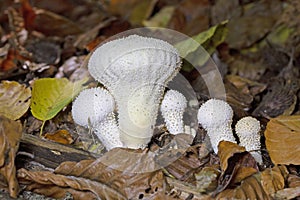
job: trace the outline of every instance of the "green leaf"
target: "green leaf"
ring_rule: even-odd
[[[179,51],[181,56],[193,64],[202,65],[206,62],[207,62],[211,54],[215,51],[217,46],[224,42],[228,32],[228,30],[226,26],[228,22],[229,21],[225,21],[221,23],[212,27],[207,30],[196,35],[191,38],[188,39],[180,42],[175,45],[175,46]],[[190,71],[192,70],[190,65],[184,65],[182,69],[185,71]]]
[[[11,81],[2,81],[0,85],[0,115],[2,115],[10,119],[14,120],[18,119],[24,115],[27,111],[29,107],[30,103],[31,92],[30,88],[18,83],[19,82]]]
[[[51,119],[59,113],[65,106],[69,104],[76,95],[83,89],[82,84],[87,80],[81,80],[74,83],[65,78],[60,79],[54,78],[43,78],[35,81],[32,88],[31,113],[32,111],[33,116],[40,120],[45,121]]]

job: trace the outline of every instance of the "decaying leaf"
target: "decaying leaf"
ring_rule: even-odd
[[[292,199],[296,198],[300,196],[300,187],[297,187],[293,188],[287,188],[277,191],[276,194],[273,195],[274,199]]]
[[[232,17],[228,24],[229,33],[227,39],[226,39],[230,46],[230,47],[239,49],[251,46],[254,43],[265,36],[269,32],[276,21],[279,17],[281,12],[281,6],[280,2],[276,0],[271,2],[263,1],[254,2],[244,7],[243,12],[241,12],[242,16],[238,15]]]
[[[33,172],[22,169],[18,171],[18,176],[21,182],[27,183],[27,189],[41,193],[52,197],[61,198],[64,196],[64,192],[69,191],[74,197],[75,200],[84,197],[84,200],[92,194],[94,198],[99,197],[102,199],[136,199],[137,197],[141,199],[147,199],[156,195],[164,194],[167,187],[165,179],[161,170],[147,171],[143,172],[143,168],[148,168],[147,164],[151,163],[151,158],[148,162],[148,155],[138,150],[134,151],[116,148],[96,160],[83,160],[79,162],[65,162],[56,168],[54,172],[44,171]],[[134,156],[124,156],[125,152]],[[135,158],[140,154],[140,159]],[[117,156],[119,152],[122,156]]]
[[[268,151],[272,161],[275,164],[284,164],[288,165],[290,164],[299,165],[300,163],[300,115],[288,116],[283,116],[283,115],[276,118],[271,119],[268,123],[265,131],[266,145]]]
[[[274,194],[279,190],[281,190],[283,189],[285,185],[285,181],[287,177],[288,173],[286,167],[282,166],[275,166],[274,168],[270,169],[271,168],[266,169],[262,172],[261,173],[261,181],[262,187],[263,187],[265,192],[270,196]]]
[[[27,111],[29,107],[30,103],[31,92],[30,88],[18,83],[19,82],[11,81],[2,81],[0,85],[0,115],[2,115],[10,119],[14,120],[18,119],[24,115]]]
[[[69,144],[73,143],[74,140],[73,139],[70,133],[66,130],[59,130],[53,133],[54,134],[49,133],[45,134],[45,136],[44,137],[49,140],[50,140],[63,144]]]
[[[20,169],[18,172],[18,178],[25,182],[31,182],[31,184],[28,184],[27,189],[44,195],[49,196],[56,198],[61,198],[65,196],[66,192],[70,192],[75,199],[119,199],[127,199],[123,196],[117,191],[107,186],[106,184],[91,180],[79,177],[75,177],[65,176],[53,173],[49,171],[37,171],[33,172],[25,169]]]
[[[134,25],[141,25],[143,20],[147,19],[151,14],[156,2],[156,0],[129,0],[125,2],[126,1],[118,0],[111,0],[108,6],[108,10],[114,14],[115,15],[128,16],[130,22]]]
[[[241,181],[241,184],[233,189],[227,189],[222,192],[218,194],[217,199],[272,199],[273,195],[278,191],[284,188],[285,178],[287,174],[285,173],[287,172],[285,167],[279,167],[275,166],[274,168],[264,170],[263,172],[259,172]]]
[[[27,30],[35,30],[49,36],[53,36],[54,35],[63,37],[69,35],[74,35],[78,34],[82,32],[82,30],[77,24],[66,18],[53,12],[49,11],[43,9],[35,8],[30,5],[28,0],[23,0],[21,1],[22,7],[21,7],[23,15],[23,16],[25,20],[25,25]]]
[[[295,79],[295,82],[291,81],[287,81],[280,77],[273,80],[272,79],[272,83],[270,87],[268,87],[268,93],[265,95],[260,103],[253,112],[252,115],[257,116],[262,116],[267,118],[276,117],[282,114],[289,115],[293,113],[297,100],[297,99],[296,93],[299,88]]]
[[[215,169],[217,168],[209,167],[204,167],[200,172],[195,174],[197,188],[199,191],[200,192],[208,192],[212,191],[216,189],[218,184],[218,178],[220,174],[219,170]]]
[[[167,6],[163,8],[150,19],[148,20],[143,21],[143,23],[145,26],[152,27],[165,27],[169,24],[168,23],[170,20],[175,9],[175,7],[173,6]]]
[[[255,174],[255,175],[249,177],[242,181],[240,186],[239,186],[234,189],[227,189],[220,193],[216,198],[217,199],[261,199],[268,200],[270,199],[263,189],[260,183],[260,178],[259,174]]]
[[[16,178],[15,157],[18,149],[19,143],[19,141],[22,135],[22,126],[20,122],[17,122],[9,119],[2,116],[0,116],[0,175],[2,175],[5,179],[7,183],[9,190],[10,196],[14,198],[16,198],[18,194],[19,190],[19,186],[18,182]]]
[[[40,120],[45,121],[53,118],[62,109],[71,102],[74,97],[82,90],[82,84],[86,81],[84,80],[78,81],[74,83],[69,81],[65,78],[60,79],[54,78],[42,78],[34,81],[32,88],[32,94],[31,105],[30,105],[33,116]]]
[[[180,1],[177,5],[172,17],[169,23],[167,28],[173,29],[181,32],[188,35],[194,35],[207,29],[209,25],[209,19],[208,15],[210,8],[210,4],[208,0],[186,0],[184,1]]]
[[[222,171],[221,175],[219,179],[219,183],[218,187],[215,192],[216,194],[222,191],[228,187],[242,181],[246,178],[254,174],[259,171],[255,160],[249,152],[245,151],[245,148],[234,143],[226,141],[220,141],[218,148],[218,155],[220,159],[220,166]]]

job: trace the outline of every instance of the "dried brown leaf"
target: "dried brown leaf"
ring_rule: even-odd
[[[96,160],[83,160],[77,163],[75,162],[63,162],[54,172],[45,171],[35,172],[31,172],[24,169],[19,170],[18,176],[23,183],[30,181],[26,188],[40,193],[49,195],[52,197],[63,197],[66,187],[73,195],[75,190],[81,195],[88,190],[87,196],[92,194],[96,197],[101,197],[101,199],[127,199],[146,198],[158,195],[164,195],[167,188],[165,179],[161,170],[149,171],[145,172],[142,168],[149,169],[147,165],[154,161],[145,152],[125,150],[116,148],[107,153],[102,157]],[[48,187],[52,187],[57,192],[49,192]],[[140,169],[140,173],[136,171]],[[75,199],[79,199],[78,195]]]
[[[30,102],[31,92],[30,88],[20,84],[18,82],[12,81],[2,81],[0,85],[0,115],[2,115],[10,119],[14,120],[18,119],[24,115],[27,111],[30,105]]]
[[[264,170],[263,172],[259,172],[241,181],[241,184],[233,189],[227,189],[218,194],[217,199],[272,199],[272,198],[276,192],[284,188],[285,178],[287,175],[287,171],[286,167],[282,166],[276,166],[273,168]]]
[[[191,36],[191,35],[195,35],[209,28],[208,26],[209,24],[209,14],[210,4],[208,0],[184,0],[186,1],[182,1],[178,4],[168,25],[168,28],[174,29],[181,32]]]
[[[251,79],[244,78],[240,76],[232,75],[227,75],[226,78],[237,88],[243,93],[245,94],[249,94],[252,96],[254,96],[262,92],[266,89],[267,85],[265,84],[250,80]]]
[[[300,115],[295,115],[293,116],[280,116],[276,118],[271,119],[268,123],[265,131],[266,145],[268,151],[272,161],[275,164],[283,164],[290,165],[288,164],[300,165],[300,145],[299,147],[300,141]]]
[[[261,172],[261,181],[262,187],[263,187],[265,192],[270,196],[278,191],[283,189],[285,185],[285,177],[286,177],[288,172],[287,171],[286,167],[282,166],[282,167],[275,166],[275,167],[271,169],[269,168]]]
[[[15,159],[16,153],[18,149],[19,141],[22,135],[22,126],[20,122],[17,122],[9,119],[2,116],[0,116],[0,173],[6,180],[8,185],[9,191],[11,197],[16,198],[19,191],[19,186],[16,177]]]
[[[222,191],[230,186],[242,182],[246,178],[254,174],[258,171],[258,167],[255,160],[249,152],[245,151],[245,148],[238,145],[234,143],[226,141],[221,141],[218,146],[219,150],[218,151],[218,155],[220,159],[220,164],[222,172],[219,179],[219,183],[218,187],[215,191],[215,195],[216,194]]]
[[[175,161],[171,163],[167,166],[165,168],[168,172],[170,174],[176,178],[182,181],[190,182],[195,183],[195,179],[194,174],[198,168],[202,166],[209,161],[209,156],[201,158],[201,156],[199,156],[199,151],[203,151],[204,147],[205,149],[207,148],[203,145],[195,145],[197,146],[193,146],[186,150],[186,152],[179,158]],[[172,155],[165,154],[166,158],[167,157]],[[161,160],[165,159],[162,156]],[[175,152],[174,155],[176,155]]]
[[[73,139],[70,133],[66,130],[59,130],[57,131],[52,134],[50,133],[46,133],[44,137],[49,140],[50,140],[63,144],[69,144],[73,143],[74,140]]]
[[[292,174],[289,174],[288,179],[288,186],[292,188],[293,187],[300,187],[300,177],[296,175]]]
[[[274,199],[279,199],[277,200],[286,199],[292,199],[296,198],[300,196],[300,187],[296,187],[294,188],[287,188],[277,191],[275,195],[273,195]]]
[[[36,192],[52,197],[57,198],[61,198],[65,196],[66,188],[68,192],[69,192],[73,195],[74,199],[80,199],[80,197],[87,199],[92,196],[92,199],[127,199],[117,191],[107,186],[106,184],[91,180],[80,177],[76,177],[66,176],[58,174],[54,174],[53,172],[47,171],[29,171],[23,168],[18,171],[18,177],[23,183],[27,182],[27,189]]]
[[[35,30],[40,32],[48,36],[52,36],[54,35],[62,37],[70,35],[74,35],[82,33],[82,29],[76,24],[72,21],[66,18],[65,17],[43,9],[35,8],[31,6],[28,0],[23,0],[21,1],[22,5],[22,11],[25,22],[25,26],[27,30]]]
[[[220,193],[216,198],[217,199],[262,199],[266,200],[270,199],[263,189],[260,182],[260,176],[259,174],[255,174],[255,175],[249,177],[242,181],[240,186],[239,186],[234,189],[227,189]]]
[[[227,39],[228,44],[229,43],[230,47],[238,49],[244,48],[250,46],[265,36],[269,32],[276,21],[279,17],[281,12],[281,5],[280,1],[276,0],[277,1],[260,1],[245,5],[243,9],[242,15],[236,15],[231,18],[228,24],[229,32]]]
[[[272,80],[271,84],[268,88],[268,93],[265,95],[260,103],[253,112],[252,115],[257,116],[262,116],[267,118],[276,117],[283,114],[286,115],[290,115],[294,111],[297,100],[296,92],[298,92],[292,87],[296,87],[298,88],[299,86],[296,86],[297,82],[297,78],[292,81],[285,81],[283,78],[279,77]]]

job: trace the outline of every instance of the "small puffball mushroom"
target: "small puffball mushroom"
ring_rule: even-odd
[[[178,72],[181,64],[181,60],[178,52],[173,46],[166,42],[158,39],[139,36],[137,35],[130,35],[130,36],[110,41],[98,47],[92,54],[89,60],[88,65],[89,72],[95,79],[103,84],[111,93],[114,97],[117,105],[118,113],[118,121],[120,132],[120,137],[125,146],[131,148],[143,148],[148,144],[153,134],[161,98],[166,85]]]
[[[167,128],[171,134],[175,134],[184,133],[184,129],[183,116],[185,110],[187,106],[187,101],[183,94],[175,90],[171,90],[167,91],[161,104],[161,112],[166,124]]]
[[[239,146],[244,146],[246,150],[250,152],[257,162],[261,164],[262,162],[262,158],[260,150],[261,146],[260,139],[260,122],[256,119],[250,116],[248,116],[241,119],[236,123],[235,128],[236,133],[239,138],[240,142]]]
[[[198,111],[198,121],[207,132],[208,135],[210,139],[211,143],[213,149],[216,154],[218,153],[218,145],[220,141],[225,140],[223,141],[228,141],[236,143],[235,138],[234,138],[231,126],[232,123],[233,111],[229,104],[226,102],[222,100],[215,99],[211,99],[202,104]]]
[[[76,123],[82,126],[87,127],[90,125],[94,130],[95,133],[105,147],[109,150],[116,147],[121,147],[123,146],[120,140],[119,135],[119,130],[115,118],[114,113],[115,105],[113,97],[109,93],[109,92],[101,88],[90,88],[82,91],[78,96],[73,103],[72,108],[72,115],[75,122]]]

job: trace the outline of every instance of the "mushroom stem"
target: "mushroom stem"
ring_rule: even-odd
[[[92,127],[94,130],[94,132],[102,143],[106,148],[108,150],[110,150],[117,147],[123,147],[123,145],[118,134],[115,133],[119,133],[119,129],[115,119],[115,116],[113,112],[111,113],[109,113],[103,120]]]

